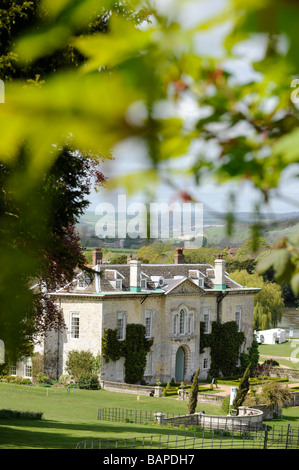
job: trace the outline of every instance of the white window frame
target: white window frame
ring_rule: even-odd
[[[186,323],[187,313],[185,308],[181,308],[179,312],[179,325],[178,323],[179,334],[180,336],[186,334]]]
[[[236,306],[235,309],[235,322],[236,322],[238,326],[238,330],[240,333],[241,329],[242,313],[242,306]],[[237,318],[238,317],[240,318]]]
[[[146,310],[145,313],[145,337],[147,338],[151,338],[152,336],[152,328],[153,314],[152,310]]]
[[[80,338],[80,313],[78,312],[71,312],[70,315],[70,335],[71,339],[75,339],[76,340]]]
[[[207,370],[209,367],[209,365],[208,358],[204,357],[203,360],[203,370]]]
[[[209,334],[210,332],[211,313],[211,308],[209,307],[203,307],[203,314],[204,332],[205,334]]]
[[[118,340],[122,341],[125,340],[126,321],[126,313],[124,312],[119,312],[117,315],[117,336]]]
[[[142,290],[146,290],[147,288],[147,279],[142,278],[140,281],[140,285]]]
[[[9,375],[12,376],[16,376],[16,364],[10,364],[9,369]]]
[[[24,377],[27,378],[32,378],[32,362],[31,357],[27,357],[25,358],[24,359]]]
[[[116,279],[115,281],[115,285],[116,289],[121,290],[122,290],[122,279]]]

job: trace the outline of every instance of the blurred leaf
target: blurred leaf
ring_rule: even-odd
[[[291,280],[291,286],[293,291],[295,295],[299,295],[299,273],[298,273],[294,275]]]
[[[32,149],[32,162],[36,159],[36,171],[40,163],[42,168],[49,163],[49,150],[54,157],[56,146],[65,142],[66,138],[71,137],[74,145],[81,149],[89,149],[96,152],[101,150],[105,153],[110,151],[113,145],[129,135],[133,130],[126,121],[126,114],[128,106],[137,99],[134,91],[129,89],[124,85],[122,77],[116,73],[110,76],[101,74],[93,74],[84,76],[73,73],[66,73],[58,75],[51,79],[41,88],[30,87],[24,88],[22,82],[13,82],[6,87],[6,104],[0,108],[0,129],[3,137],[0,141],[0,158],[12,158],[23,141],[27,141]]]
[[[158,173],[155,169],[150,168],[150,169],[137,172],[134,172],[109,179],[105,185],[105,187],[109,190],[120,188],[125,188],[128,195],[130,196],[139,192],[140,191],[146,191],[146,187],[153,187],[160,182],[160,177]]]
[[[273,146],[273,150],[276,157],[281,156],[286,164],[295,163],[299,162],[299,130],[297,128],[288,134],[280,138]]]
[[[278,249],[273,251],[268,255],[263,258],[258,264],[256,269],[258,273],[264,273],[269,269],[273,267],[275,274],[275,279],[279,282],[283,281],[290,282],[290,280],[294,271],[294,266],[291,259],[291,254],[288,250],[284,249]]]
[[[135,25],[121,17],[112,16],[109,25],[109,32],[104,34],[100,33],[90,36],[75,38],[73,42],[74,46],[80,50],[82,54],[89,58],[89,59],[82,69],[86,72],[97,70],[102,67],[108,66],[112,67],[134,56],[141,54],[144,48],[150,44],[151,35],[151,31],[141,31],[137,29]]]

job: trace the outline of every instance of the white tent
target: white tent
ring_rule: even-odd
[[[286,337],[285,330],[278,328],[274,329],[264,330],[256,332],[256,335],[258,343],[263,344],[273,344],[282,343],[286,341]]]

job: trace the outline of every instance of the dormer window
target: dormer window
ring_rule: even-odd
[[[147,280],[145,279],[141,279],[141,289],[147,289]]]
[[[202,288],[204,288],[204,277],[202,273],[198,270],[189,270],[189,276],[192,281],[197,285]]]
[[[155,286],[155,288],[159,288],[163,287],[165,282],[163,277],[161,276],[151,276],[151,280],[154,282]]]
[[[123,286],[122,282],[123,282],[124,277],[119,271],[110,269],[106,269],[105,272],[105,277],[115,289],[120,290],[122,290]]]

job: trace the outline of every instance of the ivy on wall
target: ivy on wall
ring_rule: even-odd
[[[126,339],[122,341],[117,340],[117,330],[105,329],[104,336],[102,342],[102,354],[106,361],[112,360],[115,361],[125,356],[125,382],[133,384],[141,381],[143,377],[146,366],[146,357],[154,341],[150,340],[145,337],[145,326],[141,324],[128,324],[126,327]]]
[[[104,333],[102,340],[102,355],[108,363],[110,360],[115,361],[120,359],[122,355],[122,344],[118,339],[117,334],[117,330],[115,329],[106,329],[105,328]]]
[[[214,377],[219,377],[221,374],[225,376],[233,375],[236,370],[236,366],[239,356],[241,346],[245,340],[245,336],[243,332],[239,332],[237,323],[234,321],[228,322],[221,324],[215,321],[216,322],[212,322],[212,330],[210,334],[205,334],[203,330],[203,323],[201,323],[200,336],[200,350],[201,354],[208,346],[210,349],[211,363],[210,374]]]

